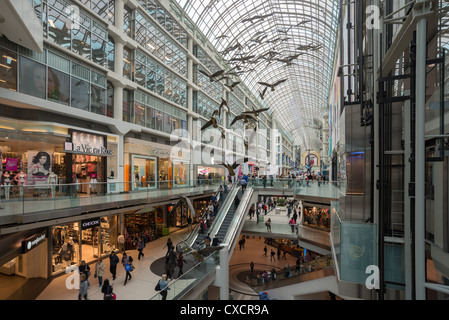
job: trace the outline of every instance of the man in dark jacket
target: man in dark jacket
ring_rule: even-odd
[[[119,257],[116,255],[114,251],[112,251],[109,257],[110,261],[110,271],[113,277],[113,280],[115,280],[116,276],[116,271],[117,265],[120,261]]]
[[[218,246],[220,242],[220,240],[219,240],[217,235],[215,235],[212,241],[212,246]]]

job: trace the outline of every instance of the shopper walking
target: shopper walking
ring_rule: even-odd
[[[124,235],[123,235],[120,233],[119,232],[117,240],[119,248],[120,251],[123,252],[125,251],[125,239]]]
[[[101,291],[104,294],[103,299],[104,300],[116,300],[116,296],[113,292],[113,287],[114,286],[110,285],[109,279],[105,279]]]
[[[102,287],[103,282],[103,278],[105,267],[105,265],[101,257],[97,261],[95,268],[95,273],[94,277],[98,278],[99,286],[100,287]]]
[[[192,219],[190,215],[187,217],[188,231],[193,231],[192,224]]]
[[[160,293],[162,297],[162,300],[166,300],[167,294],[167,290],[171,290],[170,289],[168,286],[167,275],[165,274],[164,273],[159,281],[158,279],[158,282]]]
[[[86,280],[88,287],[90,287],[90,283],[89,283],[88,279],[91,273],[90,268],[91,267],[87,264],[86,264],[85,260],[82,260],[80,265],[79,268],[78,266],[80,275],[84,274],[86,278]]]
[[[270,257],[270,261],[274,261],[273,260],[275,261],[275,252],[271,249]]]
[[[78,300],[82,300],[83,298],[88,301],[87,297],[88,293],[88,283],[86,275],[83,272],[80,277],[80,285],[79,289]]]
[[[265,223],[265,224],[267,228],[267,232],[271,232],[271,220],[269,217],[268,219]]]
[[[109,257],[110,261],[110,271],[113,277],[113,280],[117,279],[116,278],[116,271],[117,265],[120,261],[118,256],[116,255],[114,251],[112,251]]]
[[[293,218],[291,220],[290,218],[289,224],[291,228],[291,232],[293,233],[295,232],[295,228],[296,222]]]
[[[168,237],[166,244],[167,245],[163,247],[166,248],[167,248],[167,255],[170,250],[173,244],[170,237],[169,239]]]
[[[126,272],[124,285],[126,285],[127,281],[130,280],[131,280],[132,276],[131,277],[132,265],[133,260],[132,257],[127,255],[126,252],[123,252],[122,263],[124,267]]]
[[[252,260],[250,264],[251,276],[253,274],[254,268],[254,263]]]
[[[145,247],[145,242],[143,238],[141,237],[140,237],[137,245],[138,251],[139,252],[138,255],[138,260],[140,260],[141,256],[143,259],[144,255],[143,250]]]
[[[267,247],[265,244],[264,251],[264,256],[267,256]]]
[[[182,274],[183,276],[183,266],[185,262],[186,264],[186,260],[184,258],[182,253],[179,253],[178,260],[177,258],[177,263],[179,270],[177,278],[178,277],[179,278]]]

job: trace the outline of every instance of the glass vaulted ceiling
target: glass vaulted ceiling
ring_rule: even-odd
[[[203,33],[229,63],[230,69],[234,67],[243,82],[254,92],[262,92],[265,87],[257,82],[274,83],[280,80],[288,79],[276,87],[274,92],[268,89],[264,98],[265,102],[270,108],[278,121],[294,140],[295,144],[307,148],[320,149],[321,143],[319,132],[316,128],[323,124],[323,116],[328,112],[328,96],[332,78],[332,71],[337,33],[340,0],[178,0],[179,4]],[[248,60],[230,60],[248,57]]]

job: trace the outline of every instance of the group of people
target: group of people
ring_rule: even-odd
[[[109,256],[110,265],[109,270],[112,276],[112,280],[116,280],[117,269],[117,265],[121,262],[126,272],[124,286],[132,278],[131,273],[134,269],[134,266],[132,265],[133,259],[130,255],[123,251],[121,260],[113,250]],[[113,288],[108,278],[103,281],[103,279],[105,272],[106,266],[102,258],[99,257],[94,267],[94,278],[98,279],[98,284],[101,289],[101,291],[104,295],[104,300],[115,300],[117,295],[113,292]],[[88,290],[90,286],[89,278],[92,274],[90,266],[83,260],[78,268],[80,276],[80,285],[78,297],[79,301],[83,299],[87,300],[88,294]]]

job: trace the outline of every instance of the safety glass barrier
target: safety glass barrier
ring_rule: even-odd
[[[215,191],[222,182],[221,179],[210,180],[207,184],[198,185],[197,180],[184,180],[182,185],[173,181],[117,182],[100,182],[61,184],[19,185],[20,184],[0,185],[0,216],[18,215],[71,208],[94,205],[103,205],[108,203],[143,199],[186,194],[190,192],[204,192]]]
[[[363,222],[345,221],[341,220],[339,205],[339,201],[331,201],[331,231],[330,235],[333,258],[335,262],[336,273],[339,280],[363,284],[365,283],[367,276],[367,269],[377,267],[377,225]],[[398,262],[398,266],[402,265]]]
[[[300,263],[293,266],[285,266],[284,268],[274,267],[272,269],[261,272],[248,273],[246,280],[246,283],[257,292],[263,289],[265,290],[270,288],[270,286],[277,286],[282,285],[283,280],[298,278],[303,275],[333,267],[333,261],[331,256],[323,256],[312,260],[307,260],[307,258],[300,258]],[[264,264],[261,268],[267,268]],[[256,263],[255,267],[257,267]]]
[[[201,281],[211,272],[215,271],[216,266],[219,264],[219,254],[216,252],[205,258],[204,261],[197,264],[192,268],[186,272],[180,277],[170,282],[167,287],[163,291],[167,291],[166,300],[178,300],[187,293],[193,288]],[[163,293],[159,292],[153,296],[150,300],[163,300]]]
[[[334,182],[315,180],[309,180],[294,178],[275,179],[249,178],[247,186],[260,189],[278,189],[291,190],[295,195],[312,196],[331,198],[338,198],[342,195],[346,195],[346,184],[344,181],[338,182]]]

